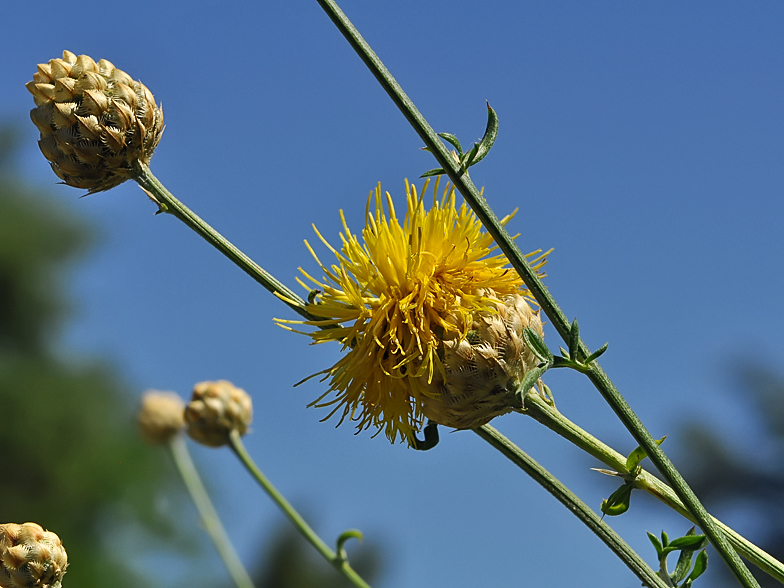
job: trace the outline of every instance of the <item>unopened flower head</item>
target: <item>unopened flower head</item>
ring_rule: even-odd
[[[62,59],[52,59],[47,64],[38,64],[38,70],[26,87],[32,93],[36,106],[31,112],[31,119],[40,131],[39,147],[55,173],[65,184],[79,188],[88,189],[90,193],[104,191],[118,185],[131,177],[131,166],[136,159],[148,165],[163,131],[163,115],[152,94],[142,83],[137,81],[105,59],[96,62],[88,56],[64,51]]]
[[[58,536],[54,533],[46,531],[36,523],[14,524],[14,523],[0,525],[0,588],[60,588],[62,579],[67,567],[67,555]]]
[[[147,441],[154,444],[166,443],[184,427],[184,411],[185,405],[183,399],[177,394],[173,392],[165,392],[150,390],[143,395],[141,407],[137,419],[142,437]]]
[[[243,390],[234,386],[231,382],[225,380],[201,382],[195,385],[190,403],[186,406],[184,415],[187,426],[188,435],[196,441],[205,445],[216,447],[228,444],[231,431],[236,429],[241,436],[245,434],[252,419],[252,404],[250,396]]]
[[[423,199],[428,183],[422,188],[422,197],[406,181],[407,211],[401,225],[388,192],[383,199],[379,185],[369,198],[365,226],[361,238],[350,231],[341,212],[344,230],[340,252],[332,247],[316,230],[318,236],[337,258],[337,264],[324,265],[307,245],[325,275],[320,281],[301,270],[317,291],[306,309],[321,321],[277,321],[281,325],[294,322],[319,328],[307,334],[316,342],[339,341],[347,352],[333,367],[323,372],[331,388],[312,405],[333,408],[327,418],[339,412],[341,423],[347,417],[356,422],[358,429],[382,429],[390,441],[405,440],[411,443],[427,417],[441,424],[467,429],[513,408],[508,394],[503,393],[490,409],[481,397],[496,394],[496,383],[517,381],[528,364],[521,349],[520,330],[506,324],[505,315],[541,331],[541,322],[525,301],[528,292],[504,255],[494,254],[495,245],[467,204],[456,206],[454,188],[447,186],[439,200],[436,179],[432,207],[427,211]],[[466,340],[479,357],[489,345],[496,355],[461,364]],[[462,375],[467,370],[479,369],[485,376],[493,363],[505,362],[503,367],[494,366],[489,380],[480,384]],[[529,255],[537,271],[547,262],[539,250]],[[462,383],[451,383],[450,376],[462,377]],[[492,337],[483,344],[478,337]]]

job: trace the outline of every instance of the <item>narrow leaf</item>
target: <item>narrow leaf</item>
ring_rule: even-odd
[[[526,327],[523,332],[523,338],[526,344],[529,348],[539,360],[546,363],[550,363],[553,359],[553,355],[538,333],[529,327]]]
[[[459,156],[463,156],[463,152],[461,144],[457,137],[455,135],[448,133],[438,133],[438,136],[451,144],[456,150]]]
[[[499,121],[496,113],[487,102],[488,116],[488,120],[484,136],[478,145],[476,156],[470,165],[476,164],[484,158],[490,150],[496,139],[498,132]]]
[[[661,560],[663,549],[663,547],[660,541],[656,536],[649,532],[647,532],[647,536],[653,545],[657,553],[657,558]]]
[[[625,484],[619,488],[607,499],[602,501],[601,506],[601,512],[608,516],[617,516],[627,512],[630,506],[630,498],[633,487],[629,484]]]
[[[643,459],[647,457],[647,453],[643,447],[639,446],[631,452],[627,458],[626,465],[629,472],[633,472]],[[661,445],[666,438],[666,435],[660,439],[656,441],[657,445]]]
[[[694,567],[688,579],[691,581],[693,581],[701,575],[707,569],[708,561],[708,553],[704,550],[698,553]]]
[[[338,537],[336,545],[336,553],[341,560],[346,560],[347,556],[345,550],[345,543],[350,539],[356,539],[361,542],[363,541],[363,536],[362,532],[356,529],[350,529],[345,531]]]
[[[441,168],[437,168],[428,171],[424,173],[419,177],[421,178],[430,177],[440,175],[445,173],[445,171]]]
[[[608,347],[609,343],[605,343],[604,345],[597,350],[591,354],[586,359],[584,363],[588,365],[599,357],[604,354]]]
[[[571,326],[570,332],[569,345],[569,353],[570,357],[573,361],[577,360],[578,356],[579,344],[580,339],[579,336],[579,328],[578,323],[576,317]]]
[[[476,159],[478,151],[479,143],[474,143],[472,148],[466,155],[464,161],[464,165],[466,169],[476,163]]]
[[[691,550],[693,551],[702,548],[702,544],[706,538],[705,535],[686,535],[688,536],[681,537],[674,540],[669,543],[669,547],[684,550]]]
[[[691,568],[693,556],[695,552],[690,550],[683,550],[680,554],[675,570],[671,575],[672,580],[676,585],[686,578]]]

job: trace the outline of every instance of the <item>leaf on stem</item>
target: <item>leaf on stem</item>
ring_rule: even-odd
[[[602,501],[601,506],[601,511],[604,515],[611,516],[617,516],[627,512],[630,506],[630,499],[633,488],[631,484],[626,483],[619,488],[607,499]]]
[[[523,338],[527,346],[542,363],[551,363],[553,360],[553,355],[538,333],[529,327],[526,327],[523,331]]]
[[[475,142],[470,152],[464,153],[460,142],[455,135],[448,133],[438,133],[436,134],[454,147],[457,153],[457,157],[458,163],[462,172],[466,172],[468,168],[474,165],[486,157],[495,142],[498,133],[499,121],[496,113],[487,102],[488,115],[488,119],[485,132],[482,138],[479,142]],[[430,177],[446,173],[443,168],[435,168],[422,174],[420,178]],[[423,150],[430,151],[429,147],[422,147]]]
[[[363,536],[362,532],[356,529],[348,529],[339,535],[336,545],[336,559],[343,561],[347,561],[348,558],[345,549],[345,543],[350,539],[354,538],[361,542],[363,541]]]
[[[626,465],[628,471],[632,473],[636,470],[640,463],[647,455],[646,451],[643,447],[639,446],[631,452],[627,458]],[[666,435],[660,439],[655,441],[657,445],[661,445],[667,436]]]

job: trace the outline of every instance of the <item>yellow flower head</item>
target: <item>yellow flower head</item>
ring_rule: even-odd
[[[320,261],[306,240],[306,244],[325,275],[320,281],[300,269],[303,275],[316,286],[306,310],[322,320],[304,321],[277,321],[319,327],[308,334],[316,342],[339,341],[347,352],[335,365],[321,373],[330,381],[330,389],[311,405],[333,407],[327,418],[341,411],[340,424],[347,417],[357,422],[358,430],[373,428],[384,431],[390,441],[406,440],[411,444],[415,432],[422,429],[424,417],[432,417],[423,402],[441,394],[434,382],[445,382],[444,341],[464,341],[479,316],[497,315],[506,298],[530,295],[504,255],[491,255],[496,247],[471,209],[464,203],[456,208],[454,187],[447,186],[439,200],[437,179],[434,185],[432,207],[426,211],[422,196],[406,181],[407,211],[401,227],[389,193],[383,199],[380,185],[370,194],[361,239],[350,231],[341,210],[344,230],[340,252],[332,247],[314,227],[318,236],[338,259],[329,268]],[[531,262],[538,271],[546,262],[544,253]],[[514,216],[510,215],[500,221],[504,224]]]

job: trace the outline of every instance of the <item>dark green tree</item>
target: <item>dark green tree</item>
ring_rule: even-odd
[[[2,474],[0,478],[0,522],[35,522],[59,535],[68,553],[70,564],[65,579],[65,586],[122,588],[151,583],[132,574],[129,558],[116,552],[110,537],[130,529],[143,535],[145,544],[154,549],[178,543],[173,524],[164,517],[156,516],[155,497],[179,492],[180,486],[165,453],[143,445],[137,433],[128,392],[112,369],[102,362],[79,358],[78,366],[68,364],[57,351],[57,336],[69,311],[62,280],[68,269],[89,244],[92,232],[45,194],[24,183],[13,170],[17,136],[11,128],[0,126],[0,446],[2,450]]]
[[[336,571],[322,558],[318,555],[310,544],[286,521],[280,528],[261,559],[261,564],[253,576],[255,588],[349,588],[353,585],[342,575]],[[366,544],[357,545],[355,540],[350,540],[347,546],[352,567],[372,586],[380,573],[382,564],[382,557],[379,550]]]
[[[758,523],[756,527],[743,530],[743,534],[779,560],[784,560],[784,377],[765,366],[749,363],[735,371],[734,390],[754,421],[754,440],[752,444],[743,438],[721,436],[714,430],[701,423],[691,422],[682,434],[683,473],[711,513],[721,519],[727,514],[742,512]],[[724,565],[709,566],[707,579],[713,585],[737,586],[737,582],[728,574]],[[758,570],[751,568],[763,588],[781,586],[778,582]]]

